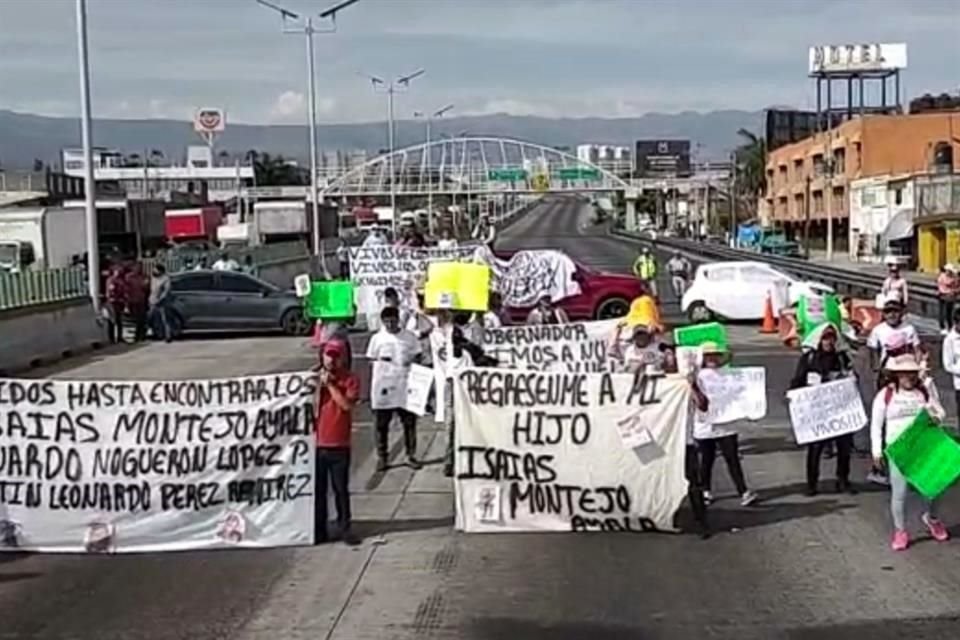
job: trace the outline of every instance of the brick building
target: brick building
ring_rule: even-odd
[[[942,159],[951,153],[960,162],[960,112],[941,112],[907,115],[877,115],[855,118],[831,130],[769,152],[766,167],[766,190],[759,205],[762,220],[767,224],[783,227],[789,237],[802,239],[805,220],[809,213],[811,246],[823,246],[826,236],[827,198],[831,198],[835,248],[839,251],[847,249],[850,235],[850,186],[853,181],[871,177],[928,174],[934,170],[937,158]],[[832,157],[835,173],[831,186],[827,177],[828,160]],[[957,172],[959,162],[954,162],[948,171]]]

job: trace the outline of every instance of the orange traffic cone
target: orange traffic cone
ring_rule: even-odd
[[[762,325],[760,331],[761,334],[774,334],[778,332],[777,327],[777,323],[773,313],[772,300],[769,291],[765,300]]]

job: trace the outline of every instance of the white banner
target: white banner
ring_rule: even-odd
[[[690,384],[681,376],[639,377],[623,374],[546,373],[498,369],[468,369],[453,380],[456,427],[456,528],[469,532],[560,531],[644,531],[673,529],[672,518],[688,491],[684,473],[685,427],[690,404]]]
[[[751,420],[759,420],[765,417],[767,409],[766,400],[765,371],[764,367],[750,367],[734,368],[702,369],[697,377],[702,390],[709,400],[708,418],[709,424],[720,425],[744,419]]]
[[[798,446],[858,431],[867,424],[867,417],[855,378],[846,378],[837,381],[809,386],[788,391],[790,417]]]
[[[355,301],[358,313],[378,316],[383,306],[383,291],[389,287],[395,287],[403,301],[407,300],[418,284],[425,282],[428,264],[432,262],[471,260],[477,249],[476,245],[444,249],[432,247],[425,248],[403,247],[387,245],[372,245],[350,248],[350,263],[351,277],[356,287],[356,297]]]
[[[525,326],[513,326],[484,330],[482,343],[485,353],[498,360],[501,367],[551,372],[612,372],[616,370],[615,362],[608,355],[608,345],[615,333],[618,319],[592,322],[579,322],[560,325]],[[624,330],[625,335],[629,335],[629,330]]]
[[[0,380],[0,494],[2,498],[0,550],[55,552],[146,552],[235,547],[259,548],[313,543],[314,436],[315,376],[307,372],[235,379],[151,382],[122,381]]]
[[[518,308],[532,307],[544,296],[549,296],[552,301],[558,301],[581,293],[580,284],[573,278],[577,266],[565,253],[554,250],[523,250],[515,252],[507,261],[496,258],[485,245],[478,250],[476,259],[486,263],[491,267],[493,279],[493,288],[501,295],[504,306]]]

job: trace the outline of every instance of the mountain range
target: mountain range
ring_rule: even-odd
[[[456,117],[434,121],[431,136],[468,134],[507,137],[558,147],[573,147],[586,143],[632,146],[637,139],[690,139],[696,151],[696,160],[723,160],[741,140],[736,132],[742,128],[757,132],[762,128],[762,112],[726,110],[708,112],[652,113],[630,118],[551,118],[502,114]],[[75,118],[51,117],[0,110],[0,166],[7,168],[30,168],[36,158],[53,167],[58,167],[61,148],[80,146],[79,120]],[[174,162],[182,162],[187,144],[201,144],[190,122],[171,120],[137,120],[99,119],[94,122],[94,144],[132,154],[157,149]],[[303,161],[308,157],[306,126],[299,125],[266,125],[232,124],[228,123],[226,129],[216,142],[216,149],[238,155],[252,149]],[[361,149],[374,153],[386,147],[386,125],[382,122],[318,125],[319,148],[324,151]],[[423,141],[425,134],[423,121],[397,121],[396,134],[397,148]]]

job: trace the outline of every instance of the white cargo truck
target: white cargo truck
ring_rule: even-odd
[[[86,253],[85,210],[81,208],[41,207],[37,208],[18,208],[0,209],[0,271],[17,272],[27,269],[52,269],[73,266]]]
[[[275,242],[295,240],[307,240],[311,227],[308,221],[308,207],[304,201],[263,201],[254,204],[253,215],[253,230],[260,243],[265,244]]]

